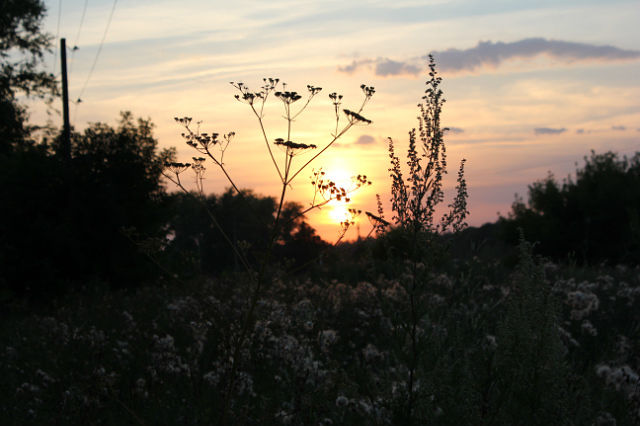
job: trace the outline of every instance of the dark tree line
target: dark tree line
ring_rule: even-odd
[[[263,252],[271,234],[270,226],[276,207],[274,199],[246,193],[241,197],[228,192],[201,198],[197,194],[167,193],[161,181],[161,172],[165,161],[173,156],[172,150],[159,151],[153,135],[151,121],[134,118],[130,113],[123,113],[116,128],[99,122],[72,134],[72,160],[66,163],[58,154],[59,139],[49,144],[17,144],[11,153],[0,155],[0,197],[3,201],[0,217],[0,262],[3,266],[0,276],[0,285],[12,294],[38,297],[58,293],[71,287],[84,286],[93,279],[104,281],[117,288],[138,286],[142,283],[153,283],[160,275],[181,276],[213,275],[237,268],[237,261],[228,243],[213,226],[207,209],[214,215],[234,242],[238,242],[254,260]],[[277,237],[276,261],[290,258],[299,265],[317,256],[324,244],[300,215],[301,205],[288,204],[283,217],[284,228]]]
[[[503,219],[508,239],[512,241],[517,239],[517,228],[521,228],[528,240],[537,242],[537,251],[541,254],[555,259],[564,260],[568,258],[581,263],[620,262],[637,264],[640,257],[640,151],[628,159],[610,151],[599,155],[592,151],[591,155],[585,158],[585,165],[576,171],[575,178],[570,177],[560,183],[551,175],[529,186],[528,204],[517,198],[507,219]]]
[[[18,142],[11,153],[0,157],[0,193],[4,206],[0,215],[0,232],[4,237],[0,246],[0,257],[4,266],[2,280],[5,287],[18,294],[35,294],[56,292],[71,282],[95,278],[106,279],[123,285],[149,272],[140,266],[140,256],[121,232],[121,228],[134,227],[147,234],[158,234],[163,218],[157,207],[161,201],[162,189],[159,178],[162,165],[162,155],[155,152],[157,143],[152,135],[150,122],[143,120],[133,121],[131,114],[125,113],[116,129],[104,124],[93,124],[83,132],[72,134],[72,162],[65,162],[57,155],[59,142],[55,139],[51,145],[43,143],[30,145]]]

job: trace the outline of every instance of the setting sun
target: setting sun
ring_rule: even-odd
[[[341,161],[336,161],[333,168],[325,170],[324,178],[328,181],[334,183],[337,188],[346,190],[347,198],[335,199],[328,203],[326,211],[326,216],[328,223],[337,224],[352,219],[351,215],[348,210],[352,206],[351,203],[359,188],[357,177],[354,173],[347,168],[342,166]]]
[[[350,215],[348,211],[347,203],[340,201],[333,201],[329,204],[331,209],[329,210],[327,214],[331,221],[335,223],[341,223],[350,218]]]

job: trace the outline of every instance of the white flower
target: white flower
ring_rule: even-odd
[[[337,397],[335,403],[337,407],[344,407],[348,405],[349,401],[345,396],[341,395]]]

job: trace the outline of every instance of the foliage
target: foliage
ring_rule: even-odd
[[[178,193],[169,195],[167,199],[171,214],[167,229],[171,238],[165,245],[162,254],[162,264],[168,264],[183,259],[184,265],[175,265],[176,269],[190,276],[205,274],[209,276],[217,276],[223,271],[242,271],[242,265],[234,252],[228,246],[217,227],[212,225],[207,210],[215,216],[222,228],[226,230],[232,240],[242,246],[244,256],[253,263],[257,263],[260,257],[264,255],[272,231],[271,226],[277,207],[275,199],[271,197],[260,197],[245,189],[240,196],[230,189],[221,195],[200,196],[203,200],[195,199],[190,194]],[[294,266],[300,266],[318,257],[321,251],[326,245],[306,222],[301,214],[303,207],[295,203],[286,203],[282,211],[283,224],[276,239],[274,259],[288,259],[294,262]]]
[[[433,310],[431,302],[438,291],[435,272],[446,256],[446,250],[439,235],[449,230],[456,232],[464,229],[467,213],[467,188],[464,176],[464,159],[460,164],[455,200],[449,205],[450,211],[438,222],[436,218],[437,207],[444,199],[443,179],[447,171],[444,137],[445,130],[441,126],[441,111],[445,101],[440,86],[442,79],[438,75],[434,59],[430,56],[427,88],[423,97],[424,104],[419,104],[419,127],[410,131],[407,158],[408,173],[405,179],[400,159],[396,154],[393,140],[389,138],[390,175],[392,180],[391,188],[395,227],[379,238],[378,257],[385,259],[388,266],[384,269],[390,279],[396,279],[403,294],[396,303],[383,308],[387,314],[393,318],[395,356],[405,364],[403,385],[395,395],[394,422],[401,424],[422,424],[431,420],[440,407],[436,404],[422,404],[423,399],[428,397],[441,385],[433,381],[434,374],[439,377],[446,364],[442,361],[449,356],[446,350],[438,350],[445,347],[447,339],[440,335],[436,328],[448,321],[449,313],[437,309]],[[443,374],[455,374],[452,369]],[[461,423],[469,423],[460,417]]]
[[[443,136],[447,128],[442,128],[440,122],[442,107],[445,101],[440,86],[442,79],[438,76],[434,59],[430,57],[427,88],[423,97],[425,104],[419,104],[419,147],[415,128],[409,132],[409,146],[407,156],[408,173],[407,184],[403,176],[400,159],[395,153],[393,141],[389,137],[389,155],[391,159],[392,197],[392,207],[395,213],[394,219],[397,225],[414,233],[424,232],[430,233],[447,231],[451,227],[455,232],[466,227],[465,220],[468,213],[466,208],[467,190],[464,174],[464,158],[460,165],[456,198],[450,206],[451,212],[444,215],[440,224],[435,221],[436,208],[444,199],[443,178],[446,173],[446,149]]]
[[[19,104],[17,99],[18,93],[40,97],[50,96],[56,93],[56,84],[53,75],[39,69],[44,54],[50,47],[50,38],[40,30],[45,11],[44,3],[40,0],[4,0],[0,5],[0,154],[8,152],[15,144],[21,142],[29,133],[29,129],[26,125],[26,109]]]
[[[571,404],[568,399],[569,387],[569,372],[563,358],[563,349],[558,330],[558,320],[556,314],[556,301],[549,285],[545,281],[543,268],[536,264],[533,258],[531,245],[521,240],[520,245],[520,259],[507,302],[506,315],[498,326],[496,338],[498,347],[495,358],[495,370],[497,388],[492,397],[501,401],[496,403],[497,411],[489,413],[500,424],[515,424],[533,422],[540,425],[553,424],[572,424],[576,415],[569,416]]]
[[[160,208],[162,191],[160,176],[162,165],[169,152],[158,154],[156,150],[157,143],[152,134],[152,124],[147,120],[139,120],[135,123],[130,113],[124,113],[117,128],[101,123],[93,124],[82,133],[74,133],[72,139],[73,158],[68,165],[44,146],[22,147],[0,161],[0,198],[5,206],[0,213],[1,234],[5,237],[0,248],[0,258],[5,266],[0,277],[2,288],[15,294],[38,298],[54,295],[72,283],[94,278],[104,279],[116,286],[129,286],[154,277],[153,269],[122,232],[123,228],[134,228],[148,236],[161,235],[165,219]]]
[[[529,198],[528,205],[517,198],[507,221],[513,240],[516,227],[521,227],[529,239],[539,242],[538,250],[542,254],[557,259],[571,255],[578,261],[592,263],[604,261],[637,263],[640,255],[640,160],[640,153],[636,153],[632,158],[620,157],[612,152],[597,154],[592,151],[591,156],[586,158],[584,167],[576,170],[575,180],[568,178],[561,184],[551,175],[529,186]]]

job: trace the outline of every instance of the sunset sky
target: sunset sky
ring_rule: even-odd
[[[305,93],[307,83],[324,89],[294,124],[292,141],[324,146],[335,126],[331,92],[344,94],[343,107],[356,110],[362,100],[361,83],[376,87],[376,93],[362,114],[374,123],[354,128],[311,165],[338,179],[365,173],[374,185],[353,195],[353,207],[375,211],[375,193],[380,193],[390,219],[387,137],[392,137],[400,152],[406,152],[407,132],[417,125],[417,107],[425,88],[427,55],[433,52],[442,75],[445,98],[443,124],[453,129],[446,136],[449,164],[448,186],[453,187],[459,161],[466,157],[471,213],[469,224],[477,226],[507,214],[516,192],[526,197],[527,185],[551,172],[564,179],[591,149],[629,154],[640,150],[640,1],[541,1],[471,0],[317,1],[289,0],[220,2],[199,0],[168,1],[158,0],[47,0],[46,31],[67,39],[68,47],[78,46],[78,51],[69,52],[70,98],[83,100],[70,108],[72,123],[78,130],[97,120],[114,124],[121,109],[153,120],[160,147],[177,146],[180,160],[186,161],[195,155],[180,137],[181,130],[172,117],[189,116],[201,122],[202,131],[225,133],[234,130],[237,135],[225,155],[225,163],[238,185],[264,195],[279,194],[279,179],[267,152],[257,121],[248,106],[234,100],[235,90],[228,82],[242,82],[257,90],[265,77],[279,77],[290,89]],[[337,237],[339,208],[326,207],[309,220],[329,242]],[[269,138],[287,137],[281,107],[274,98],[266,111],[265,123]],[[292,184],[291,199],[308,206],[311,196],[310,167]],[[210,164],[204,185],[207,192],[221,192],[227,185],[223,175]],[[52,54],[44,64],[58,75],[60,63]],[[40,106],[33,107],[32,121],[43,121],[45,116]],[[371,227],[362,215],[361,232],[364,236]],[[303,165],[305,156],[295,157]]]

